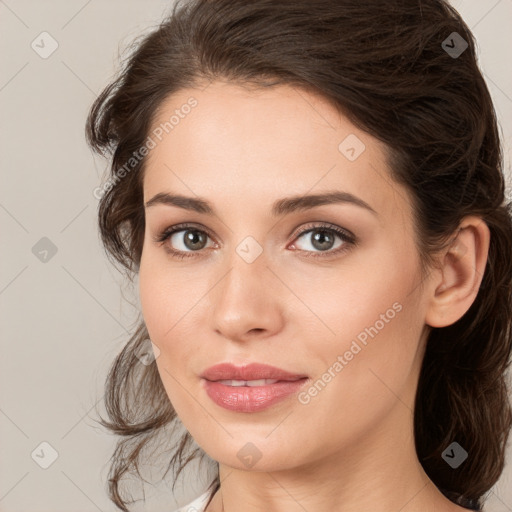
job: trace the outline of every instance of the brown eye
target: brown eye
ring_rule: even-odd
[[[205,247],[208,236],[203,232],[199,230],[195,229],[189,229],[177,231],[169,237],[169,241],[176,237],[176,243],[180,243],[188,249],[194,251],[203,249]],[[184,235],[179,234],[184,232]]]

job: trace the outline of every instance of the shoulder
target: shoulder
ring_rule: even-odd
[[[175,512],[204,512],[205,505],[207,504],[210,495],[209,491],[207,491],[188,504],[174,511]]]

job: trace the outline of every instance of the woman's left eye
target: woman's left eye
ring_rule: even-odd
[[[337,226],[329,224],[324,224],[320,225],[308,225],[294,235],[294,241],[303,238],[309,241],[309,245],[312,249],[298,247],[300,251],[306,253],[308,257],[322,257],[325,252],[327,257],[346,251],[352,246],[356,244],[356,238],[353,234],[346,230]],[[171,226],[155,237],[154,241],[164,246],[165,250],[174,257],[180,258],[191,257],[206,247],[207,239],[211,237],[208,232],[191,225],[182,225]],[[298,245],[295,241],[292,245],[293,249]],[[338,238],[339,243],[335,245],[336,238]]]
[[[296,236],[297,239],[304,237],[308,245],[322,253],[327,253],[326,256],[330,256],[343,252],[347,250],[356,243],[356,237],[351,233],[346,230],[334,225],[321,225],[317,226],[307,227]],[[300,250],[310,254],[306,257],[317,257],[317,253],[307,248],[299,248]],[[337,237],[340,242],[334,246]],[[293,246],[298,245],[294,242]]]

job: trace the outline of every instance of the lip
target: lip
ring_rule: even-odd
[[[201,374],[202,378],[210,381],[227,380],[246,380],[273,379],[284,381],[293,381],[307,377],[306,375],[292,373],[273,366],[259,363],[252,363],[241,366],[236,366],[230,363],[220,363],[209,368]]]
[[[209,398],[219,406],[231,411],[240,412],[256,412],[266,409],[298,392],[309,379],[305,375],[292,373],[269,365],[254,363],[242,366],[236,366],[230,363],[222,363],[207,369],[202,375],[202,384]],[[218,381],[233,380],[239,380],[243,381],[267,379],[277,380],[277,382],[265,384],[260,386],[232,386]]]

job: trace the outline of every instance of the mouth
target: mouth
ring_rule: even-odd
[[[302,374],[295,374],[272,366],[256,363],[238,367],[230,363],[222,363],[209,368],[201,375],[202,383],[208,397],[217,405],[228,410],[238,412],[255,412],[263,410],[296,394],[304,385],[309,380],[307,376]]]

